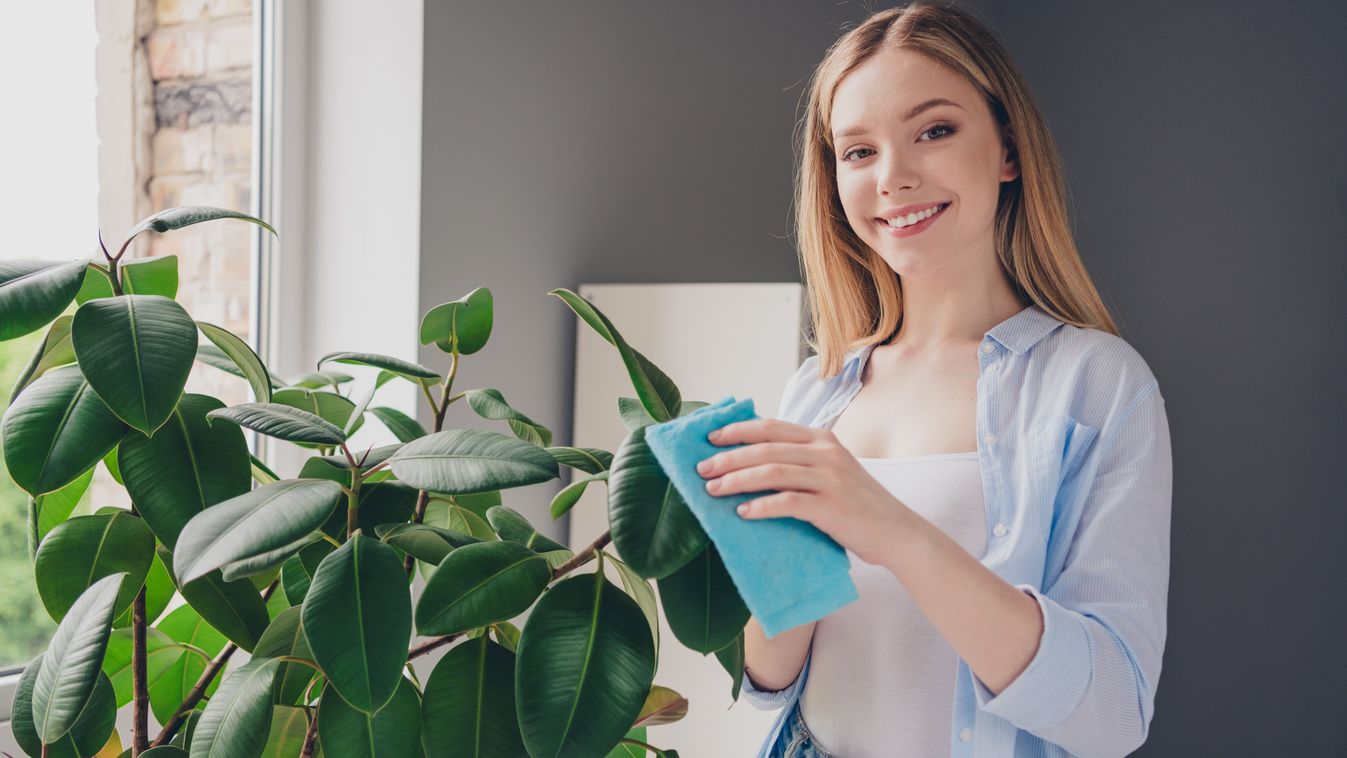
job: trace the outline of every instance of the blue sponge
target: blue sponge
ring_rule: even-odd
[[[646,427],[645,439],[662,468],[719,551],[724,564],[745,603],[769,638],[793,627],[819,619],[858,598],[858,592],[849,575],[850,563],[844,547],[811,523],[792,517],[745,519],[736,513],[737,504],[775,492],[771,491],[714,496],[705,490],[706,480],[696,470],[697,463],[718,453],[744,445],[713,445],[707,438],[709,432],[735,422],[757,418],[751,397],[738,401],[729,395],[718,403],[707,405],[681,417]]]

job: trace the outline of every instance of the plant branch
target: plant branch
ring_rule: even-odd
[[[206,690],[236,650],[238,645],[230,641],[221,651],[203,673],[184,700],[149,747],[158,747],[168,743],[176,734],[188,715],[204,695]],[[279,579],[272,582],[262,593],[264,603],[269,600],[279,584]]]
[[[592,559],[598,551],[611,542],[611,530],[607,530],[599,537],[570,560],[555,569],[552,576],[553,582]],[[448,644],[463,634],[457,633],[428,641],[410,649],[408,653],[408,659],[418,657]]]
[[[132,664],[133,686],[133,714],[131,756],[138,756],[149,748],[148,725],[149,703],[146,640],[146,589],[142,585],[133,602],[132,617],[133,659]]]
[[[317,709],[313,709],[311,717],[309,721],[300,755],[300,758],[313,758],[315,751],[315,746],[317,734],[318,714]]]
[[[449,394],[458,369],[458,354],[456,346],[452,354],[451,367],[440,387],[440,399],[437,403],[433,398],[427,385],[421,384],[434,415],[433,420],[433,433],[442,432],[444,419],[451,399]],[[429,500],[429,492],[425,490],[419,490],[412,521],[414,523],[423,523],[426,510]],[[404,558],[404,570],[410,577],[414,570],[415,560],[413,556],[409,554]]]

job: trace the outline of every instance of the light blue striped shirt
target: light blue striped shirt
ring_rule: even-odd
[[[1039,602],[1045,623],[1039,646],[1025,670],[995,696],[959,657],[950,736],[951,756],[986,758],[1012,756],[1121,756],[1136,750],[1148,736],[1165,642],[1172,488],[1172,459],[1165,403],[1147,363],[1125,340],[1103,331],[1072,326],[1031,305],[988,331],[978,350],[976,427],[988,536],[983,565]],[[817,379],[817,355],[811,355],[788,381],[777,418],[820,428],[839,415],[860,388],[862,371],[873,345],[848,352],[842,372],[824,381]],[[758,691],[745,675],[741,692],[757,709],[783,708],[758,754],[765,758],[804,688],[812,659],[812,647],[799,676],[788,688],[773,692]]]

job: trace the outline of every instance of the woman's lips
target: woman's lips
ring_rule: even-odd
[[[885,220],[876,219],[875,223],[881,228],[881,232],[897,238],[911,237],[924,231],[943,215],[952,203],[947,203],[936,213],[914,224],[900,228],[891,227]]]

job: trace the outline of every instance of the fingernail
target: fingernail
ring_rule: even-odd
[[[697,469],[699,473],[706,473],[710,469],[710,465],[709,460],[703,460],[697,464]]]
[[[721,431],[717,429],[711,432],[708,436],[709,440],[714,442],[718,440],[721,435]]]
[[[746,504],[740,504],[736,509],[740,516],[745,515],[749,512],[749,506]]]

